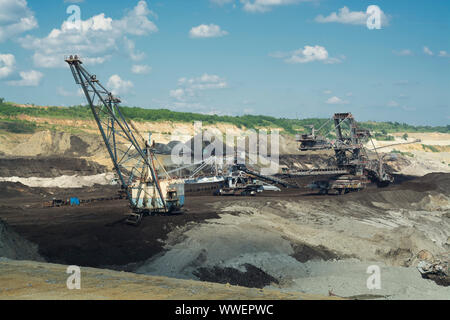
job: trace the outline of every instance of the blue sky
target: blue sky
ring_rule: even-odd
[[[64,54],[79,53],[85,62],[85,67],[97,76],[111,90],[120,96],[126,105],[148,108],[168,108],[172,110],[232,115],[259,114],[290,118],[327,117],[338,111],[351,111],[361,120],[394,121],[431,125],[447,125],[450,121],[450,18],[450,2],[443,0],[428,1],[282,0],[180,0],[155,1],[56,0],[0,0],[0,96],[10,101],[43,105],[71,105],[85,103],[63,61]],[[381,10],[381,29],[367,29],[367,7],[376,4]],[[71,4],[80,7],[81,25],[77,29],[66,10]]]

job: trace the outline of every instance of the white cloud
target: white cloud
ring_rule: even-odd
[[[38,23],[33,13],[28,7],[27,0],[0,0],[0,42],[4,42],[4,41],[24,32],[34,29],[38,27]]]
[[[440,50],[438,54],[437,55],[438,57],[442,57],[446,58],[450,57],[450,53],[444,50]],[[430,56],[434,56],[434,52],[430,50],[427,46],[424,46],[423,51],[426,54]]]
[[[129,39],[126,37],[124,37],[123,40],[125,44],[125,48],[129,56],[132,60],[136,62],[145,59],[146,56],[145,53],[138,51],[137,50],[136,52],[135,43],[134,41]]]
[[[306,46],[302,49],[294,50],[296,51],[286,53],[278,52],[269,55],[275,58],[282,58],[285,62],[294,64],[303,63],[307,63],[317,61],[322,62],[328,64],[340,63],[345,57],[341,56],[340,58],[333,58],[329,57],[328,51],[322,46],[317,45],[315,46]]]
[[[12,54],[0,54],[0,79],[5,78],[12,74],[14,70],[15,66],[15,56]]]
[[[186,94],[184,89],[180,88],[173,90],[170,91],[170,96],[178,100],[183,100]]]
[[[9,81],[7,83],[12,86],[38,86],[43,76],[41,72],[33,70],[29,71],[24,71],[19,73],[21,78],[21,80]]]
[[[146,1],[140,0],[134,9],[132,10],[123,18],[121,20],[115,21],[115,27],[121,29],[125,30],[129,34],[141,36],[146,35],[150,33],[154,33],[158,31],[157,26],[153,22],[148,19],[148,16],[156,17],[156,14],[149,10]]]
[[[395,55],[402,56],[412,56],[413,54],[411,50],[407,49],[402,49],[404,50],[396,51],[398,50],[393,50],[393,52]]]
[[[175,99],[179,101],[185,101],[190,98],[195,97],[199,91],[219,89],[223,89],[229,87],[226,81],[220,77],[216,75],[210,75],[205,73],[201,76],[196,78],[180,78],[178,81],[178,88],[170,91],[170,96]]]
[[[20,43],[24,49],[34,50],[33,61],[36,66],[49,68],[54,67],[66,67],[63,59],[64,55],[77,54],[87,63],[92,64],[105,62],[111,55],[111,53],[116,52],[122,48],[128,53],[132,60],[136,61],[143,58],[143,53],[135,53],[134,42],[127,39],[126,35],[143,36],[159,31],[156,25],[147,18],[155,15],[149,10],[145,1],[139,1],[137,5],[119,20],[115,20],[106,16],[102,13],[82,21],[79,28],[71,22],[64,21],[59,29],[54,29],[44,38],[29,36],[19,39]]]
[[[191,38],[208,38],[221,37],[229,34],[227,31],[221,30],[220,26],[213,24],[211,24],[207,25],[203,24],[192,28],[189,33]]]
[[[269,11],[274,7],[283,5],[287,5],[296,4],[302,2],[309,2],[314,0],[240,0],[240,1],[243,5],[243,9],[248,12],[257,13],[263,13]]]
[[[430,55],[430,56],[434,55],[433,53],[428,47],[424,46],[423,50],[425,54]]]
[[[322,92],[326,95],[328,95],[332,94],[332,91],[331,90],[326,90]]]
[[[350,102],[341,99],[341,98],[334,96],[330,98],[324,103],[330,104],[337,105],[349,104],[348,103]]]
[[[220,6],[234,2],[234,0],[210,0],[210,2]]]
[[[337,13],[333,12],[327,16],[319,15],[314,20],[319,23],[336,23],[358,25],[367,25],[367,21],[370,16],[364,11],[350,11],[349,7],[344,6],[344,7],[340,9]],[[385,13],[381,10],[381,26],[388,26],[388,18]]]
[[[120,75],[115,74],[110,77],[107,84],[108,89],[115,95],[122,94],[129,92],[130,89],[134,87],[133,83],[130,81],[121,79]]]
[[[216,89],[220,89],[225,88],[228,86],[225,80],[216,75],[210,75],[205,73],[201,77],[188,79],[184,78],[179,79],[178,84],[182,86],[186,86],[192,89],[199,90]]]
[[[447,52],[443,50],[442,49],[439,53],[439,57],[443,57],[447,58],[450,57],[450,54]]]
[[[131,71],[135,74],[147,74],[151,72],[152,68],[150,66],[146,65],[133,65]]]

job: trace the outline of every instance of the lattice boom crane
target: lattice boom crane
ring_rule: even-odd
[[[82,65],[82,61],[75,55],[64,59],[69,65],[76,83],[80,85],[82,90],[85,95],[113,164],[122,188],[125,192],[129,201],[132,211],[127,221],[133,224],[139,224],[143,215],[159,213],[165,214],[179,212],[184,204],[184,183],[180,180],[172,179],[164,169],[155,156],[149,141],[145,140],[140,134],[133,123],[126,120],[119,107],[121,101],[105,88],[96,77],[88,72]],[[160,178],[157,165],[159,163],[159,168],[165,176]]]

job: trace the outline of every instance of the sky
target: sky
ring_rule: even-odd
[[[76,54],[81,56],[84,66],[115,94],[121,97],[124,105],[155,109],[165,108],[177,111],[224,115],[257,114],[289,118],[329,117],[336,112],[351,112],[361,121],[396,121],[419,125],[449,125],[450,118],[450,1],[360,0],[140,0],[0,0],[0,96],[10,101],[40,105],[69,105],[87,104],[64,61],[65,55]],[[367,11],[370,6],[377,6],[378,11]]]

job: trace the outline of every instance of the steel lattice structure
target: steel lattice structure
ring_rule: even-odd
[[[365,179],[366,177],[375,182],[380,186],[386,186],[393,182],[393,178],[386,172],[381,158],[374,148],[378,160],[370,159],[364,144],[370,141],[373,143],[372,137],[370,131],[359,126],[351,113],[337,113],[317,130],[312,125],[312,133],[308,134],[298,135],[297,140],[300,144],[300,151],[317,150],[333,150],[335,154],[335,160],[336,166],[326,168],[306,170],[297,172],[290,173],[290,175],[324,175],[335,174],[337,178],[335,179],[334,186],[340,185],[344,189],[349,189],[361,190],[366,184]],[[336,137],[334,141],[315,134],[325,128],[332,121]],[[332,184],[324,181],[319,181],[317,184],[322,191],[327,189]]]
[[[127,122],[119,107],[121,101],[105,88],[96,77],[88,72],[82,65],[82,61],[76,56],[71,56],[65,59],[69,65],[76,83],[80,85],[85,95],[113,164],[121,184],[122,189],[127,192],[127,197],[134,212],[141,212],[137,199],[142,198],[142,193],[148,192],[145,187],[150,183],[154,184],[162,202],[163,211],[167,213],[168,209],[164,195],[161,189],[159,180],[155,165],[155,160],[154,155],[149,144],[140,134],[132,122]],[[132,196],[131,192],[131,188],[138,189],[138,196]]]

